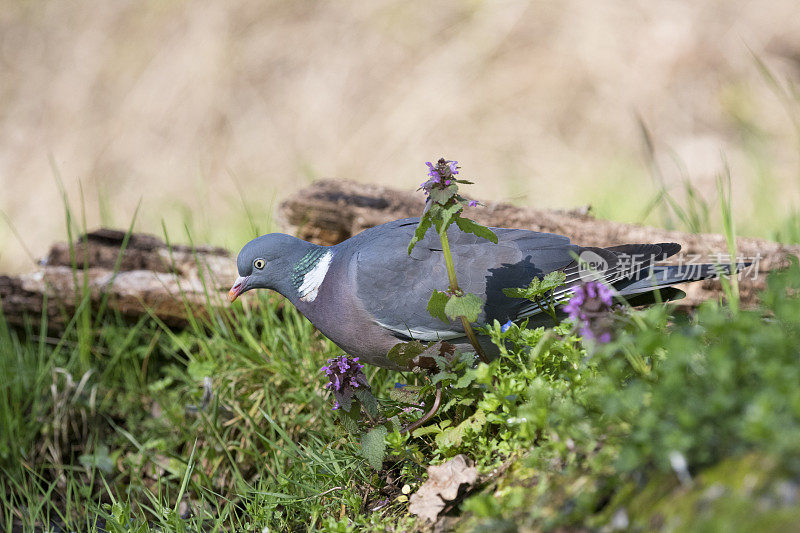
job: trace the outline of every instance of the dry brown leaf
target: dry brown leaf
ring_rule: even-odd
[[[461,454],[446,462],[441,465],[432,465],[427,468],[429,478],[410,499],[409,512],[420,517],[424,520],[435,521],[440,513],[448,503],[456,499],[462,485],[472,486],[477,478],[477,471],[472,460],[465,455]]]

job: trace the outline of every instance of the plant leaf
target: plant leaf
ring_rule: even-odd
[[[543,296],[555,289],[564,284],[566,277],[563,271],[554,271],[549,273],[541,279],[535,277],[526,288],[504,288],[503,293],[509,297],[518,298],[525,298],[530,300],[534,300]]]
[[[458,189],[457,185],[453,184],[443,189],[438,188],[434,187],[430,193],[430,198],[436,203],[442,205],[446,203],[457,193]]]
[[[377,426],[364,435],[362,439],[362,453],[372,468],[376,470],[380,470],[382,466],[386,453],[386,445],[385,438],[388,432],[386,426]]]
[[[434,317],[449,323],[449,320],[445,312],[446,305],[447,305],[450,298],[448,294],[442,291],[434,290],[427,305],[428,312]]]
[[[378,407],[377,400],[369,390],[364,389],[360,389],[355,392],[355,396],[364,408],[367,413],[375,419],[378,415]]]
[[[458,216],[455,221],[458,226],[463,232],[475,234],[477,236],[488,240],[496,244],[498,243],[498,239],[495,233],[488,228],[468,218]]]
[[[390,360],[402,367],[409,367],[410,362],[421,353],[425,351],[427,347],[419,341],[414,340],[409,342],[401,342],[393,346],[388,353],[387,356]]]
[[[431,226],[432,221],[431,220],[430,213],[426,212],[422,217],[409,244],[408,251],[409,256],[417,242],[423,239],[428,230]]]
[[[441,234],[442,232],[446,231],[449,226],[455,219],[456,222],[459,218],[458,214],[463,210],[463,205],[457,202],[449,206],[440,210],[440,220],[436,226],[437,232]]]
[[[347,410],[341,409],[337,410],[345,428],[351,435],[357,435],[360,431],[359,423],[360,415],[360,406],[357,406],[358,408]]]
[[[444,309],[446,316],[452,319],[463,316],[470,322],[475,322],[483,307],[483,301],[477,295],[470,293],[466,293],[461,296],[451,296]]]

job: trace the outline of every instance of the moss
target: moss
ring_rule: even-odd
[[[690,486],[685,487],[677,483],[674,476],[660,474],[650,479],[642,490],[637,490],[634,483],[627,484],[603,513],[604,522],[609,523],[615,515],[626,514],[631,530],[696,531],[785,531],[800,528],[800,503],[797,496],[797,483],[787,479],[773,458],[757,454],[751,454],[741,457],[727,459],[697,475]],[[796,487],[792,496],[791,486]]]

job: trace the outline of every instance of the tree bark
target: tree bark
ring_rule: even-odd
[[[105,298],[108,309],[134,320],[150,312],[170,326],[180,327],[186,325],[189,314],[204,314],[209,305],[224,305],[226,292],[236,276],[235,262],[226,250],[204,246],[194,248],[181,245],[169,247],[161,240],[150,235],[132,234],[123,249],[125,231],[101,229],[83,236],[71,247],[64,243],[54,244],[35,272],[14,276],[0,276],[0,306],[7,322],[13,325],[23,325],[27,320],[38,325],[43,314],[42,309],[47,301],[45,313],[49,330],[62,329],[86,294],[92,307],[99,308]]]

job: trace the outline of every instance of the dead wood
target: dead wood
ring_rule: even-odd
[[[150,235],[132,234],[124,248],[125,231],[102,229],[83,236],[71,247],[65,243],[56,243],[35,272],[14,276],[0,276],[0,302],[5,319],[12,325],[23,325],[26,319],[38,324],[46,301],[46,314],[49,328],[57,330],[63,327],[81,301],[84,294],[89,294],[88,305],[98,308],[105,299],[108,309],[133,319],[150,312],[170,326],[183,326],[190,313],[204,313],[208,305],[223,305],[225,293],[236,274],[234,261],[226,250],[202,246],[194,248],[181,245],[169,247],[161,240]]]

